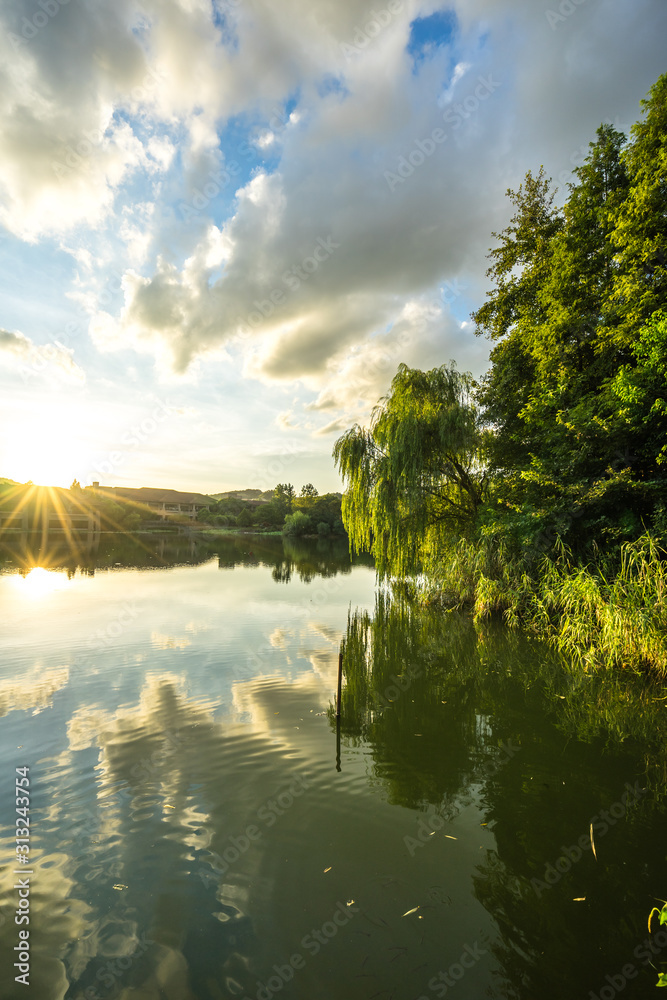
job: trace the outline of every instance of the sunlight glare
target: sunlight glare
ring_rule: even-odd
[[[33,567],[25,576],[18,574],[12,576],[18,591],[30,599],[38,599],[64,588],[69,581],[66,573],[61,571],[50,571],[40,567]]]
[[[37,485],[69,487],[74,478],[79,478],[86,467],[87,450],[79,438],[80,422],[74,419],[74,414],[58,412],[51,406],[32,409],[15,421],[12,435],[6,437],[2,451],[2,475],[21,483],[31,481]]]

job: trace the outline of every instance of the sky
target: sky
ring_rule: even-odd
[[[479,377],[488,365],[489,342],[476,336],[469,316],[489,290],[487,253],[513,213],[505,192],[543,164],[563,197],[603,120],[628,133],[652,84],[666,68],[667,6],[663,0],[431,0],[153,0],[4,0],[0,19],[0,476],[47,485],[165,486],[205,493],[311,482],[322,492],[342,488],[331,457],[334,440],[355,423],[366,423],[400,363],[428,369],[451,361]]]

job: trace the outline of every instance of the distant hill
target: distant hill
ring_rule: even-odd
[[[273,490],[262,491],[258,489],[246,489],[210,494],[215,500],[232,499],[248,501],[251,500],[267,502],[273,497]]]

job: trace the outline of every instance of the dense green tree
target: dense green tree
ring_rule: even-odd
[[[630,447],[639,463],[642,476],[646,478],[667,477],[667,371],[667,312],[656,312],[640,331],[632,348],[633,362],[622,367],[613,381],[612,388],[622,405],[620,416],[626,423]]]
[[[619,257],[615,247],[619,220],[626,216],[633,191],[635,144],[632,155],[625,151],[625,137],[609,125],[602,125],[583,165],[576,169],[562,213],[553,209],[553,194],[542,170],[536,179],[530,173],[518,192],[508,192],[516,210],[508,228],[497,236],[501,244],[490,253],[492,264],[487,273],[496,283],[485,304],[473,314],[478,331],[500,341],[491,353],[491,367],[478,398],[494,431],[490,453],[493,470],[493,494],[497,510],[506,511],[519,536],[530,545],[549,523],[572,544],[584,543],[596,533],[599,541],[618,536],[617,524],[625,517],[630,534],[641,528],[641,518],[650,514],[653,503],[627,442],[632,435],[627,416],[618,413],[618,398],[610,385],[621,367],[633,360],[623,328],[624,314],[614,289],[619,281]]]
[[[341,522],[341,494],[325,494],[314,496],[301,496],[295,499],[293,509],[301,511],[311,517],[314,523],[326,522],[333,532],[336,522]]]
[[[570,195],[561,213],[553,208],[554,193],[542,169],[536,179],[529,172],[520,190],[507,192],[516,209],[508,228],[496,236],[501,245],[489,253],[492,263],[486,274],[496,283],[485,304],[473,314],[477,331],[501,341],[491,354],[492,366],[480,397],[495,428],[494,449],[498,467],[541,470],[548,476],[556,469],[560,473],[574,453],[585,457],[585,437],[591,433],[590,449],[604,462],[599,439],[602,434],[610,445],[610,430],[599,410],[608,415],[609,405],[596,406],[589,393],[599,394],[605,378],[613,372],[615,359],[600,352],[605,343],[599,332],[615,322],[609,301],[612,268],[610,239],[616,213],[626,194],[627,182],[621,158],[624,136],[610,126],[602,125],[583,165],[575,170],[575,182],[569,185]]]
[[[300,495],[302,497],[310,497],[314,498],[319,495],[317,489],[310,483],[303,485]]]
[[[499,342],[491,353],[492,367],[479,397],[496,432],[493,442],[494,464],[499,467],[528,464],[530,452],[535,443],[522,415],[531,398],[535,383],[537,363],[532,347],[534,330],[546,321],[546,310],[540,295],[540,289],[549,276],[553,239],[563,226],[562,216],[553,205],[554,195],[542,167],[536,177],[529,171],[517,192],[509,188],[506,194],[516,209],[505,231],[492,234],[500,244],[489,252],[491,263],[486,275],[495,282],[495,288],[487,294],[487,301],[472,314],[477,332]]]
[[[616,265],[613,284],[613,299],[620,313],[619,338],[623,344],[632,344],[638,329],[654,312],[667,306],[667,149],[667,74],[662,74],[642,103],[644,115],[632,128],[632,139],[624,152],[624,164],[630,183],[628,197],[619,209],[612,238]]]
[[[288,483],[280,483],[275,486],[270,504],[272,511],[272,519],[281,525],[284,521],[284,518],[293,510],[295,495],[295,491],[293,485]]]
[[[302,512],[297,510],[292,514],[286,515],[284,526],[282,530],[284,535],[298,537],[309,533],[312,529],[312,521],[310,517]]]
[[[380,574],[397,574],[417,570],[424,553],[438,535],[465,533],[473,526],[478,509],[487,495],[487,473],[483,467],[484,434],[479,413],[472,396],[476,384],[470,375],[459,373],[453,363],[424,373],[401,364],[388,393],[374,409],[369,430],[356,425],[335,442],[334,457],[348,488],[343,500],[343,516],[353,550],[372,551]]]

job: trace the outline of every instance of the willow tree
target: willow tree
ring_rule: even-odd
[[[473,396],[476,385],[469,373],[459,373],[453,363],[425,372],[401,364],[388,392],[373,410],[369,429],[355,425],[336,441],[333,455],[346,486],[341,510],[353,551],[373,553],[380,576],[402,575],[420,570],[424,554],[438,544],[471,533],[487,490],[487,476],[482,459],[486,436]]]

